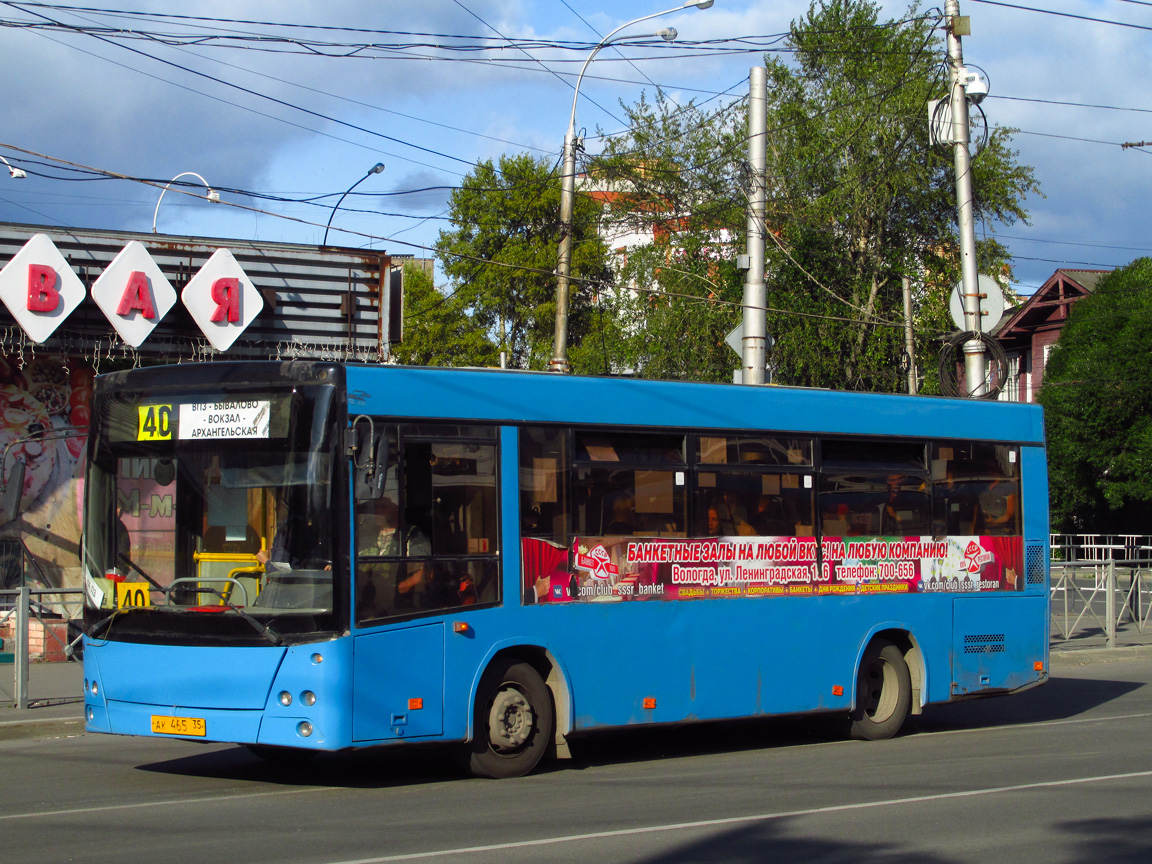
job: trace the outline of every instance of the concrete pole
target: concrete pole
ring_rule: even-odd
[[[765,381],[766,359],[766,294],[765,279],[766,203],[766,100],[767,96],[766,71],[765,67],[753,67],[750,71],[750,87],[748,117],[748,158],[751,171],[747,224],[747,249],[749,264],[744,287],[743,302],[744,318],[742,348],[743,384],[763,385]]]
[[[560,219],[562,228],[558,254],[556,300],[557,307],[554,330],[554,353],[549,365],[551,371],[566,373],[570,371],[568,356],[568,319],[574,201],[575,195],[575,164],[576,136],[574,124],[570,123],[564,142],[563,165],[561,183]]]
[[[564,145],[560,211],[561,235],[558,253],[555,326],[553,356],[549,364],[549,370],[564,373],[570,372],[567,347],[568,339],[568,318],[571,274],[572,224],[575,194],[575,167],[577,140],[576,125],[576,111],[580,88],[586,70],[598,53],[615,39],[620,31],[635,24],[690,8],[707,9],[713,5],[714,0],[691,0],[682,5],[640,17],[619,26],[602,39],[584,61],[575,84],[569,123]],[[671,42],[677,35],[675,28],[665,28],[652,34]]]
[[[902,285],[904,312],[905,348],[909,360],[908,377],[908,393],[914,395],[918,392],[917,381],[914,338],[913,330],[910,279],[906,277],[902,277]]]
[[[945,0],[945,15],[948,20],[947,43],[950,70],[952,131],[954,146],[954,165],[957,201],[963,305],[967,330],[974,332],[980,330],[981,315],[975,242],[971,164],[969,148],[969,120],[967,99],[961,76],[964,67],[961,39],[956,26],[959,15],[959,0]],[[977,338],[965,343],[963,350],[965,357],[965,375],[970,395],[982,396],[986,393],[983,345]]]

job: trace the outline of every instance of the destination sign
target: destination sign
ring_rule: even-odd
[[[237,400],[200,403],[186,403],[179,406],[178,436],[182,440],[202,440],[232,438],[269,438],[270,418],[270,401]]]

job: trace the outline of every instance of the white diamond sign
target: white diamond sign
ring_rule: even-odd
[[[224,353],[251,323],[263,308],[263,298],[228,249],[218,249],[183,289],[181,297],[183,303],[212,346]]]
[[[37,343],[44,343],[85,298],[84,285],[46,234],[35,234],[0,272],[0,298],[28,336]]]
[[[176,302],[177,294],[140,241],[130,241],[104,271],[91,288],[92,297],[124,341],[133,347],[139,347]]]

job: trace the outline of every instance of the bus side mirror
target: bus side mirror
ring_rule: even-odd
[[[354,493],[356,500],[376,500],[382,497],[388,470],[389,437],[385,429],[376,434],[372,419],[362,415],[354,421],[352,432],[354,440],[349,452],[353,460]]]

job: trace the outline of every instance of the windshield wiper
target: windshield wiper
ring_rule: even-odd
[[[270,642],[277,647],[283,645],[283,637],[269,625],[256,618],[242,608],[234,604],[225,594],[218,590],[201,583],[196,591],[203,592],[209,592],[217,596],[226,607],[234,611]]]

